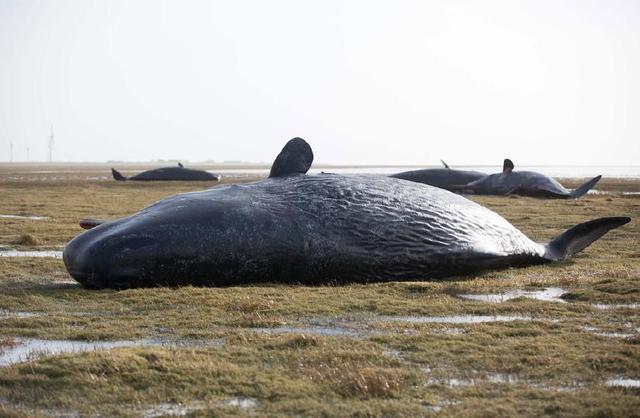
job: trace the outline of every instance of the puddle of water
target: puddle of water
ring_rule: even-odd
[[[609,309],[636,309],[640,308],[640,303],[631,303],[629,304],[593,304],[592,306],[598,309],[606,310]]]
[[[456,387],[471,386],[481,384],[486,382],[496,384],[516,384],[521,382],[521,380],[517,375],[497,373],[491,373],[482,378],[457,378],[439,379],[431,378],[426,381],[426,385],[434,385],[443,384],[451,388]]]
[[[449,379],[428,379],[425,384],[429,386],[436,385],[441,385],[443,384],[451,388],[455,387],[470,386],[477,384],[475,379],[465,379],[451,378]]]
[[[633,192],[624,192],[621,194],[626,195],[632,196],[639,195],[640,195],[640,192],[635,191]]]
[[[49,407],[45,409],[37,408],[30,408],[22,404],[16,404],[0,397],[0,407],[8,407],[17,411],[19,411],[26,416],[37,416],[54,417],[75,418],[79,418],[82,416],[79,412],[66,409],[61,409]]]
[[[522,381],[517,375],[511,374],[495,373],[491,373],[486,376],[488,382],[498,384],[516,384]]]
[[[531,317],[515,315],[511,316],[501,315],[455,315],[451,316],[424,316],[382,317],[381,319],[392,321],[397,321],[413,323],[439,323],[462,324],[470,324],[490,322],[504,322],[522,320],[531,320]]]
[[[604,337],[611,338],[615,338],[630,339],[634,337],[636,335],[632,334],[625,333],[609,332],[596,332],[598,333],[594,333],[594,335]]]
[[[382,350],[382,355],[388,358],[399,359],[403,358],[402,357],[402,352],[396,349],[389,348]]]
[[[484,376],[480,376],[476,378],[431,378],[426,381],[426,385],[444,385],[450,388],[480,385],[484,383],[508,385],[523,384],[539,389],[543,390],[559,392],[573,392],[585,386],[585,383],[576,382],[572,382],[566,385],[556,386],[551,386],[544,383],[521,379],[518,375],[501,373],[489,373]]]
[[[618,378],[614,378],[606,381],[606,385],[609,386],[619,387],[632,388],[640,388],[640,379]]]
[[[62,258],[62,251],[41,250],[31,251],[6,250],[1,250],[0,253],[0,257],[31,257],[54,258],[58,258],[58,259]]]
[[[251,328],[251,330],[264,333],[277,334],[295,333],[298,334],[309,334],[323,336],[339,336],[358,337],[362,337],[364,334],[346,328],[325,326],[306,326],[302,327],[280,326],[281,327],[269,328],[264,327],[262,328]]]
[[[60,340],[22,339],[15,339],[15,345],[4,350],[0,355],[0,367],[9,366],[18,363],[27,361],[35,356],[42,355],[50,356],[70,352],[80,352],[100,350],[106,350],[119,347],[127,347],[146,346],[153,345],[152,340],[131,340],[109,341],[100,341],[88,342],[82,341]]]
[[[466,334],[467,330],[460,328],[454,328],[444,327],[446,328],[433,329],[429,331],[432,334],[438,334],[455,335],[459,335]]]
[[[203,401],[195,401],[187,404],[179,403],[162,403],[141,411],[141,416],[145,418],[153,418],[163,416],[186,416],[196,411],[206,410],[207,406]],[[258,405],[258,400],[254,398],[242,397],[234,397],[224,401],[224,404],[242,409],[247,409],[252,408]]]
[[[603,337],[612,338],[617,338],[628,339],[632,338],[637,335],[629,333],[611,332],[606,332],[602,331],[598,328],[589,326],[581,326],[580,329],[591,333],[594,335]]]
[[[52,280],[54,284],[59,285],[69,285],[80,286],[80,283],[70,278],[59,278],[61,279],[56,278]]]
[[[163,416],[185,416],[190,413],[199,410],[204,409],[204,404],[199,402],[197,403],[184,404],[178,403],[167,403],[159,404],[151,408],[145,410],[141,412],[142,417],[147,418],[153,418]]]
[[[0,309],[0,319],[17,318],[25,318],[39,316],[42,314],[35,312],[31,312],[11,311]]]
[[[44,220],[49,219],[48,217],[38,216],[28,216],[14,215],[0,214],[0,218],[15,219],[19,219],[38,220]]]
[[[246,409],[255,407],[258,403],[257,399],[253,398],[243,397],[235,397],[230,399],[225,402],[227,405],[234,406],[238,407],[242,409]]]
[[[440,401],[432,405],[424,405],[424,408],[431,411],[435,412],[439,412],[445,407],[457,405],[463,403],[459,401],[447,400],[443,400],[445,401]]]
[[[211,346],[215,347],[222,346],[222,342],[217,340],[209,341],[186,339],[188,340],[168,340],[150,339],[128,340],[104,341],[88,341],[28,339],[19,338],[14,341],[15,345],[7,348],[0,353],[0,368],[27,361],[35,357],[42,356],[51,356],[64,353],[73,353],[102,350],[108,350],[113,348],[128,347],[202,347]]]
[[[513,299],[522,297],[545,301],[565,303],[567,302],[559,298],[566,292],[563,288],[552,287],[537,291],[514,290],[496,294],[464,294],[458,295],[459,298],[470,300],[497,303],[501,303]]]

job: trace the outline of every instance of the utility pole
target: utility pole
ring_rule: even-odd
[[[49,151],[49,162],[52,162],[53,151],[54,147],[54,140],[53,125],[51,125],[48,147]]]
[[[10,162],[13,162],[13,150],[14,146],[13,141],[10,140]]]
[[[31,159],[29,158],[30,152],[30,148],[28,145],[26,148],[26,160],[28,161]]]

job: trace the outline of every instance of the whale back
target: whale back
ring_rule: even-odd
[[[142,172],[129,178],[129,180],[146,181],[171,180],[182,181],[207,180],[215,180],[218,178],[212,174],[205,171],[185,168],[181,167],[163,167]]]
[[[390,175],[390,177],[421,183],[448,190],[453,186],[469,183],[480,179],[486,177],[486,174],[475,171],[453,169],[449,168],[434,168],[427,169],[407,171]]]

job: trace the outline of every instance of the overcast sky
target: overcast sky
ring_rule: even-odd
[[[31,160],[45,160],[50,123],[54,125],[56,139],[55,160],[88,161],[161,159],[271,161],[288,138],[301,135],[313,146],[317,162],[367,164],[437,164],[440,157],[454,164],[499,164],[506,155],[519,164],[640,164],[640,2],[615,0],[455,1],[347,1],[236,1],[0,0],[0,161],[9,161],[9,142],[14,142],[14,160],[25,160],[28,146]]]

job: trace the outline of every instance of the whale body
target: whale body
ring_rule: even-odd
[[[202,191],[176,195],[162,200],[122,219],[96,224],[70,241],[62,252],[65,266],[73,278],[89,288],[123,288],[165,285],[230,285],[254,282],[281,282],[311,284],[334,282],[366,282],[435,279],[490,269],[537,264],[566,258],[581,250],[611,229],[630,221],[624,217],[601,218],[573,227],[547,245],[535,243],[498,214],[461,196],[435,187],[393,178],[371,176],[305,175],[314,156],[305,140],[293,138],[275,160],[269,179],[250,183],[226,185]]]
[[[503,165],[503,172],[488,175],[468,183],[462,183],[449,187],[450,190],[473,194],[492,195],[518,195],[543,198],[576,199],[587,193],[601,179],[600,175],[589,180],[577,188],[571,191],[563,187],[559,182],[552,178],[541,173],[529,171],[514,171],[514,165],[511,160],[505,159]]]
[[[435,168],[407,171],[391,175],[390,177],[402,179],[425,184],[447,190],[451,190],[458,186],[476,181],[487,176],[486,174],[477,171],[452,169],[443,161],[444,168]]]
[[[115,180],[120,181],[197,181],[219,181],[221,176],[217,174],[210,173],[206,171],[186,168],[179,162],[177,167],[164,167],[145,171],[130,177],[126,177],[116,170],[112,168],[112,175]]]

